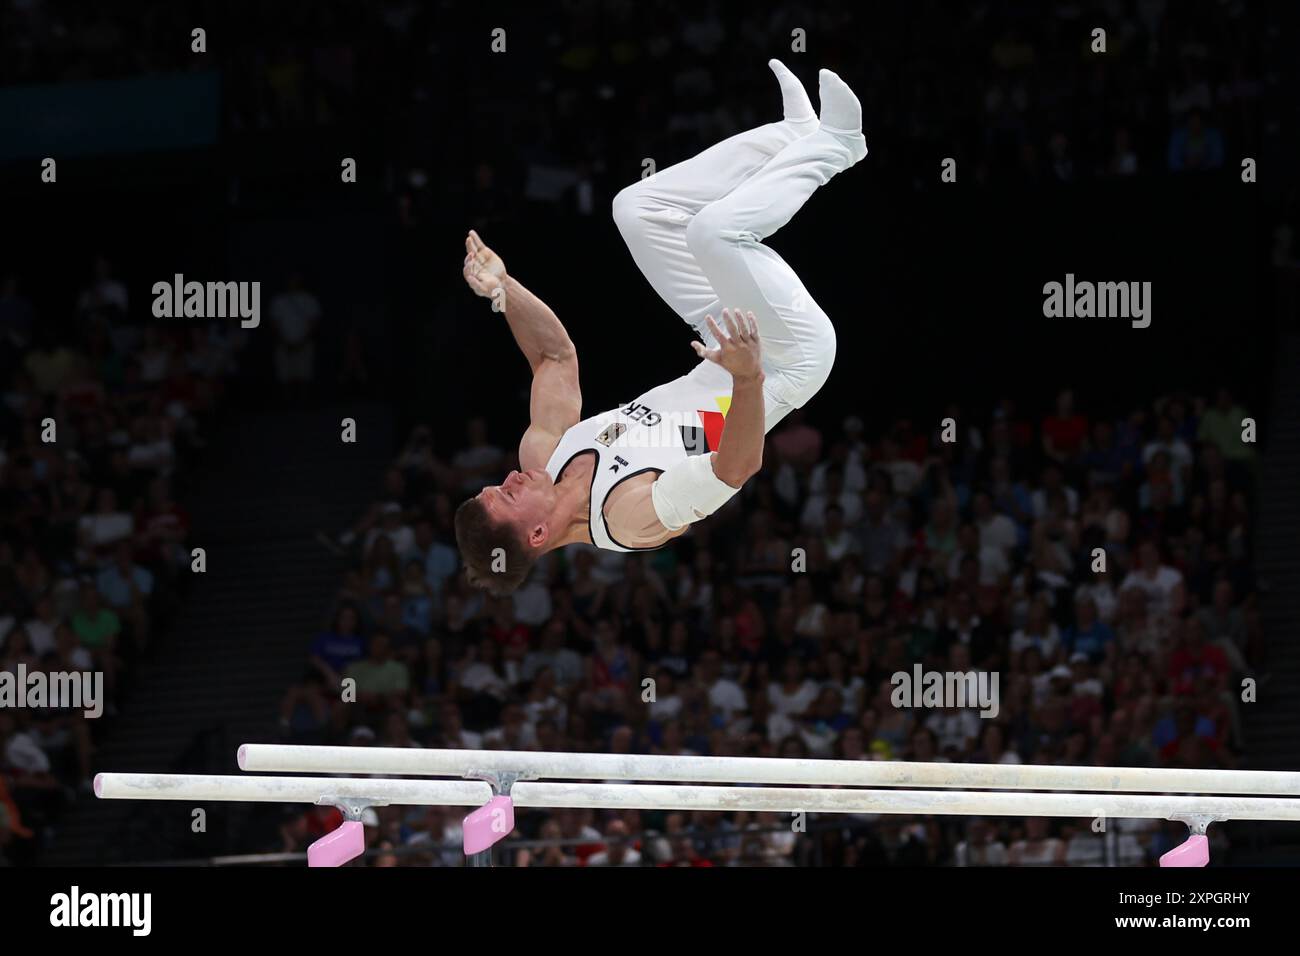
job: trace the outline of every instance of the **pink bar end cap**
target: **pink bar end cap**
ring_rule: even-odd
[[[359,821],[345,821],[338,829],[319,839],[308,847],[308,867],[337,867],[363,854],[365,849],[364,825]]]
[[[466,855],[472,855],[486,850],[508,836],[514,830],[514,811],[513,802],[509,796],[497,795],[484,805],[466,816],[463,821],[463,846]]]
[[[1203,867],[1207,865],[1209,860],[1209,847],[1208,836],[1198,834],[1190,836],[1186,842],[1162,855],[1159,860],[1159,866],[1164,867]]]

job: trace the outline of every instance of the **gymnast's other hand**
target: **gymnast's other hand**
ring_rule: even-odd
[[[720,347],[708,350],[700,341],[690,343],[700,357],[717,363],[729,372],[736,383],[748,382],[762,379],[761,353],[758,326],[754,313],[723,309],[722,314],[725,331],[717,324],[711,315],[706,315],[706,323]]]
[[[469,230],[465,242],[467,252],[464,262],[463,274],[468,285],[477,295],[491,298],[497,290],[503,288],[508,278],[504,261],[482,242],[475,230]]]

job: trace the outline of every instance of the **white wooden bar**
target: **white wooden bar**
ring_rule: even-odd
[[[95,777],[94,788],[97,798],[106,799],[184,800],[199,803],[221,801],[316,803],[322,798],[330,797],[361,801],[371,806],[408,805],[481,806],[492,797],[488,783],[471,781],[413,780],[343,777],[287,777],[130,773],[102,773]]]
[[[1052,793],[885,789],[879,790],[810,788],[558,782],[519,782],[510,792],[516,808],[536,808],[819,812],[873,814],[1078,817],[1300,821],[1300,799],[1212,795],[1204,796],[1094,793]],[[480,806],[491,798],[491,788],[484,782],[338,777],[289,777],[116,773],[103,773],[95,777],[95,794],[103,799],[135,799],[203,802],[228,801],[315,803],[335,798],[373,805],[421,805]]]
[[[1198,817],[1220,820],[1300,820],[1300,800],[1264,797],[1056,793],[778,788],[676,785],[520,782],[511,791],[517,808],[595,808],[610,809],[752,811],[789,813],[798,811],[870,814],[1079,817],[1179,819]]]
[[[245,744],[238,751],[239,766],[246,771],[315,773],[338,772],[411,776],[465,776],[472,772],[517,772],[533,778],[558,780],[673,781],[702,783],[1011,790],[1091,791],[1300,796],[1300,772],[1280,771],[938,763],[887,761],[604,754]]]

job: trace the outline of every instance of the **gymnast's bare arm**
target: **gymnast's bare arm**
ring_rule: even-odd
[[[761,468],[765,436],[765,407],[763,389],[765,378],[761,362],[761,347],[757,321],[753,312],[742,313],[739,309],[729,312],[725,308],[722,313],[724,330],[708,315],[705,320],[719,346],[710,350],[697,340],[690,343],[700,357],[720,365],[733,376],[732,402],[717,452],[712,455],[713,472],[718,479],[734,488],[739,488]]]
[[[561,322],[547,305],[507,273],[503,260],[484,244],[476,232],[472,230],[467,235],[464,274],[467,283],[476,294],[499,302],[517,344],[529,363],[533,374],[530,399],[530,424],[521,441],[519,449],[520,470],[526,471],[544,467],[565,432],[580,419],[581,401],[576,350]]]

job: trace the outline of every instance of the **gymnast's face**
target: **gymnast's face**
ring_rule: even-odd
[[[537,545],[544,541],[556,498],[555,486],[549,474],[544,469],[533,469],[525,472],[512,471],[500,485],[485,487],[477,497],[493,517],[518,527],[528,536],[530,544]],[[538,540],[539,529],[542,535]]]

